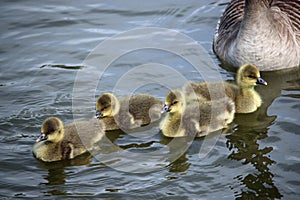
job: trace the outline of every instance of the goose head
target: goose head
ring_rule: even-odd
[[[106,117],[112,117],[119,112],[119,102],[117,98],[114,94],[110,93],[104,93],[98,97],[96,104],[96,116],[98,119]]]
[[[64,127],[63,123],[59,118],[53,117],[48,117],[43,123],[41,130],[41,134],[36,140],[36,142],[46,141],[55,143],[60,141],[63,139],[64,133]]]
[[[245,64],[240,67],[237,73],[237,84],[243,88],[252,88],[258,84],[265,85],[267,85],[267,82],[263,79],[260,77],[260,73],[258,69],[255,65],[249,64]]]
[[[184,102],[184,97],[182,92],[178,90],[171,90],[167,95],[165,99],[165,103],[162,110],[162,113],[168,112],[169,113],[181,112],[183,108]]]

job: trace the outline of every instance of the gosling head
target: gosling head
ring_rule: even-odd
[[[260,77],[260,73],[258,69],[255,65],[249,64],[245,64],[240,67],[237,73],[237,83],[243,88],[251,88],[257,85],[257,84],[266,85],[267,85],[267,82],[263,79]]]
[[[181,91],[177,90],[171,90],[167,95],[165,99],[165,103],[162,109],[162,113],[169,112],[169,113],[173,113],[182,111],[183,106],[184,102],[184,100],[183,93]]]
[[[36,142],[46,141],[53,142],[58,142],[62,140],[63,139],[64,131],[64,127],[63,123],[59,118],[53,117],[48,117],[43,123],[41,130],[41,134],[36,140]]]
[[[118,112],[119,108],[118,104],[118,100],[114,94],[110,93],[104,93],[97,99],[96,106],[96,116],[98,119],[106,117],[112,117]]]

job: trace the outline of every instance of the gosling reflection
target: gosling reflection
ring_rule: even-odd
[[[228,158],[233,160],[242,161],[245,166],[250,164],[255,168],[255,172],[247,175],[238,175],[234,178],[242,182],[247,188],[236,194],[236,199],[253,199],[257,198],[262,199],[272,199],[281,198],[282,196],[274,183],[273,178],[273,174],[268,167],[276,162],[269,157],[269,153],[274,149],[269,146],[263,148],[259,146],[259,141],[267,137],[267,131],[272,122],[269,117],[262,118],[258,121],[253,121],[254,117],[253,116],[257,115],[260,111],[259,109],[256,113],[244,115],[237,115],[235,120],[239,122],[236,131],[231,134],[226,136],[227,140],[226,144],[231,153]]]
[[[139,132],[134,132],[126,133],[118,131],[112,135],[110,131],[102,141],[106,143],[105,147],[95,158],[105,165],[118,170],[137,173],[158,170],[160,170],[165,167],[171,172],[183,172],[189,169],[190,165],[187,155],[187,150],[193,138],[184,137],[178,138],[170,138],[164,137],[160,134],[158,134],[158,127],[153,127],[152,129]]]
[[[261,94],[263,102],[263,104],[261,108],[261,113],[266,113],[268,108],[276,98],[281,96],[282,94],[282,90],[290,91],[295,90],[300,90],[300,67],[296,67],[288,70],[282,70],[271,72],[262,72],[262,75],[269,84],[267,89],[261,87],[256,90]]]
[[[39,161],[40,165],[38,165],[39,168],[48,170],[48,174],[43,177],[46,181],[45,183],[41,183],[50,186],[51,186],[47,192],[48,194],[55,195],[64,195],[68,193],[61,187],[56,187],[62,185],[63,185],[67,182],[66,181],[68,178],[65,168],[71,166],[79,166],[86,165],[90,164],[90,163],[92,159],[92,155],[88,153],[83,154],[77,157],[72,160],[67,160],[49,163],[46,163]]]
[[[233,152],[227,157],[230,159],[241,161],[246,165],[252,165],[256,171],[245,176],[240,174],[234,178],[240,181],[248,188],[238,192],[236,199],[274,199],[281,198],[282,196],[273,181],[273,174],[268,167],[276,162],[270,158],[269,154],[273,149],[271,146],[263,148],[259,146],[259,141],[267,137],[268,127],[275,121],[277,116],[268,116],[267,113],[269,107],[277,97],[282,96],[282,90],[300,90],[300,68],[296,66],[296,68],[271,72],[262,72],[262,75],[268,83],[268,88],[257,88],[258,93],[262,96],[263,103],[259,110],[250,114],[237,114],[234,121],[238,126],[237,130],[230,135],[227,135],[227,147]]]
[[[62,185],[66,182],[65,178],[66,180],[66,174],[64,168],[65,167],[58,167],[56,168],[52,168],[48,169],[48,176],[47,174],[44,178],[48,181],[46,184],[47,185]]]
[[[177,173],[182,172],[184,172],[188,170],[191,164],[189,161],[188,163],[189,159],[187,157],[187,151],[184,153],[177,159],[172,163],[171,163],[169,168],[169,172]]]
[[[173,138],[162,136],[161,137],[159,143],[163,145],[168,147],[169,152],[168,153],[167,160],[170,164],[168,166],[169,172],[178,173],[187,171],[191,165],[187,156],[187,155],[189,151],[188,149],[191,145],[193,138],[185,137]]]

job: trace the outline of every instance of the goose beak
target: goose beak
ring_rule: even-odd
[[[99,118],[103,118],[103,113],[98,110],[96,110],[96,118],[101,119]]]
[[[36,142],[39,142],[47,139],[47,136],[45,134],[41,133],[40,135],[36,140]]]
[[[169,106],[165,104],[162,109],[161,112],[162,113],[170,112],[171,110]]]
[[[260,77],[258,77],[257,80],[257,82],[255,83],[263,85],[267,85],[267,82],[263,79]]]

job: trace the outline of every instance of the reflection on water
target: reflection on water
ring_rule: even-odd
[[[84,66],[67,65],[62,64],[45,64],[40,67],[41,68],[48,67],[53,68],[57,68],[71,70],[78,70],[83,68]]]
[[[219,159],[224,157],[231,161],[236,161],[244,166],[231,174],[218,183],[220,174],[229,172],[232,164],[228,166],[222,159],[220,171],[216,169],[217,164],[207,164],[207,168],[202,168],[201,162],[206,162],[197,157],[192,153],[197,145],[202,145],[202,139],[198,139],[188,150],[184,150],[188,144],[183,141],[179,147],[168,148],[171,161],[177,158],[173,163],[163,163],[160,171],[137,175],[130,173],[121,173],[112,168],[106,167],[100,168],[100,166],[123,163],[119,160],[113,160],[109,163],[100,164],[101,160],[95,160],[89,155],[81,156],[73,160],[54,163],[36,163],[31,160],[30,148],[33,143],[33,133],[39,130],[42,119],[34,124],[34,116],[29,109],[24,108],[19,114],[19,118],[13,117],[0,121],[5,125],[1,127],[7,136],[1,141],[4,143],[25,145],[29,155],[26,159],[30,161],[25,165],[38,171],[35,175],[35,180],[40,181],[35,186],[46,195],[74,195],[74,188],[78,188],[78,194],[84,193],[90,195],[98,194],[100,190],[104,193],[121,193],[126,196],[128,190],[132,187],[148,183],[150,188],[156,185],[159,192],[166,193],[163,189],[159,189],[171,184],[175,189],[167,194],[177,195],[176,190],[177,185],[183,187],[179,191],[199,195],[209,193],[216,188],[220,189],[225,188],[219,194],[225,193],[228,195],[233,194],[235,199],[274,199],[288,196],[288,192],[283,190],[285,183],[297,188],[297,177],[289,179],[288,183],[276,180],[279,172],[274,170],[273,166],[277,165],[280,159],[275,159],[270,156],[275,150],[272,143],[265,144],[264,142],[273,132],[277,131],[272,125],[282,126],[283,134],[298,134],[297,126],[287,120],[283,122],[277,121],[283,111],[279,110],[269,115],[268,112],[275,99],[282,98],[282,91],[288,98],[299,99],[300,80],[298,70],[289,72],[263,73],[263,77],[269,84],[265,87],[258,85],[257,89],[262,96],[264,103],[258,111],[252,114],[236,115],[234,123],[234,130],[229,131],[225,138],[227,147],[230,152],[219,152]],[[169,146],[170,139],[162,137],[154,136],[145,140],[133,135],[142,133],[141,129],[140,132],[127,134],[118,131],[107,134],[108,141],[100,153],[105,154],[118,151],[110,143],[116,144],[119,149],[143,152]],[[297,162],[290,166],[280,162],[278,166],[285,171],[291,171],[295,173],[299,173]],[[21,132],[19,137],[9,137],[9,130],[13,129],[13,124],[22,124],[19,128]],[[57,94],[55,104],[63,105],[71,98],[64,94]],[[194,188],[187,183],[194,180],[200,189],[195,193]],[[13,192],[17,196],[28,196],[28,190],[18,192]],[[203,186],[205,176],[209,180],[204,190]],[[138,190],[133,192],[135,194],[145,190],[141,185]],[[238,186],[231,185],[232,181],[240,182]],[[181,155],[175,154],[182,147]],[[299,104],[291,104],[296,110]],[[157,130],[149,132],[149,134],[157,134]],[[22,138],[22,131],[28,133]],[[230,191],[226,191],[225,186],[230,187]],[[19,153],[24,151],[24,146],[22,150],[15,151]],[[216,149],[223,144],[217,144]],[[9,162],[10,169],[13,162]],[[277,140],[282,140],[279,135]],[[14,159],[13,155],[8,156]],[[17,167],[13,170],[18,171]]]
[[[268,83],[268,84],[267,88],[257,87],[257,91],[261,94],[263,100],[262,111],[267,112],[268,107],[269,107],[276,98],[281,96],[283,90],[290,91],[299,91],[300,89],[300,67],[296,67],[288,70],[282,70],[271,72],[262,72],[261,75]]]
[[[48,163],[39,161],[40,165],[38,167],[42,169],[48,170],[48,173],[44,178],[47,182],[43,184],[50,185],[60,185],[65,183],[66,181],[66,177],[65,168],[69,166],[81,166],[90,164],[92,157],[92,155],[88,153],[86,153],[84,154],[79,156],[71,160],[67,160],[55,162]]]
[[[72,107],[74,81],[77,72],[86,68],[81,63],[91,51],[102,41],[112,36],[134,28],[149,26],[174,29],[189,36],[203,45],[214,59],[211,49],[211,43],[215,27],[227,0],[183,1],[174,0],[158,1],[126,1],[117,0],[108,2],[93,0],[87,2],[66,1],[63,6],[59,0],[43,1],[1,1],[0,11],[2,27],[0,38],[1,44],[0,57],[1,78],[0,86],[1,100],[0,133],[0,199],[8,199],[22,197],[33,199],[73,198],[92,199],[223,199],[274,199],[278,198],[291,199],[298,199],[300,194],[299,146],[300,78],[299,68],[290,71],[270,72],[263,72],[262,77],[269,83],[266,87],[258,85],[257,90],[262,96],[264,103],[257,112],[247,115],[237,115],[233,127],[225,134],[212,136],[218,138],[218,142],[205,158],[199,158],[199,151],[204,142],[203,138],[195,140],[189,147],[189,142],[181,141],[179,146],[172,146],[169,139],[161,137],[158,130],[126,134],[119,132],[108,133],[99,154],[107,155],[121,151],[136,153],[143,153],[165,149],[162,153],[169,155],[162,162],[153,161],[146,156],[140,160],[127,160],[121,155],[115,158],[111,157],[105,162],[89,155],[83,155],[73,160],[53,163],[41,163],[32,156],[31,150],[35,137],[40,131],[40,127],[44,119],[53,115],[59,117],[66,123],[72,122],[74,115],[81,117],[94,116],[94,107],[85,112],[87,107],[83,104],[73,112]],[[139,52],[133,52],[116,61],[105,75],[97,94],[103,91],[111,91],[119,77],[141,63],[158,63],[168,65],[192,81],[201,79],[191,66],[174,55],[159,51],[146,50]],[[145,173],[129,173],[109,167],[117,164],[133,169],[147,168],[153,164],[158,170]],[[163,98],[167,90],[156,86],[146,91]],[[218,70],[224,79],[231,78],[231,73],[219,67]],[[165,78],[173,80],[167,71]],[[107,52],[114,51],[112,46]],[[128,91],[119,91],[124,95]]]
[[[273,123],[277,116],[268,116],[267,113],[268,108],[276,98],[280,96],[282,90],[300,90],[300,68],[295,68],[291,70],[283,70],[275,72],[265,72],[260,75],[268,82],[268,86],[266,88],[258,87],[257,88],[261,95],[264,103],[256,112],[249,114],[236,114],[234,122],[238,125],[236,130],[230,135],[226,136],[227,140],[226,144],[231,153],[228,157],[230,159],[240,161],[245,165],[251,165],[256,169],[251,173],[245,175],[241,173],[234,178],[238,180],[247,188],[241,188],[241,191],[235,192],[237,199],[273,199],[280,198],[283,196],[279,191],[273,180],[274,175],[270,170],[270,165],[277,163],[270,158],[269,154],[273,150],[273,146],[264,146],[260,145],[260,141],[268,137],[269,126]]]
[[[279,76],[274,76],[274,73],[265,73],[262,75],[268,82],[268,87],[257,87],[257,89],[262,95],[264,102],[263,106],[255,112],[250,114],[237,114],[235,118],[233,129],[225,135],[227,148],[230,152],[227,156],[224,152],[219,156],[227,158],[232,161],[235,160],[245,166],[247,170],[237,171],[229,176],[228,182],[235,181],[239,182],[239,187],[228,186],[236,199],[278,199],[284,196],[281,191],[278,182],[274,181],[275,172],[271,170],[271,166],[274,166],[277,162],[269,156],[274,150],[271,144],[263,144],[263,141],[269,137],[269,132],[270,126],[276,121],[277,115],[268,116],[268,108],[277,97],[281,95],[282,88],[286,90],[297,90],[299,87],[299,74],[294,72],[283,73]],[[189,141],[183,138],[180,139],[179,146],[167,146],[172,140],[171,138],[153,136],[144,140],[142,136],[135,137],[135,134],[147,133],[148,129],[143,130],[137,130],[137,133],[132,132],[127,134],[120,131],[107,132],[106,137],[107,141],[103,143],[101,154],[109,154],[117,152],[121,150],[128,150],[134,152],[145,152],[152,151],[158,148],[168,147],[169,163],[161,163],[162,170],[168,169],[169,174],[165,175],[166,181],[175,181],[175,184],[181,183],[183,177],[191,171],[196,163],[191,158],[191,151],[199,152],[199,145],[203,145],[203,138],[197,139],[189,148]],[[69,195],[73,193],[67,186],[72,176],[78,176],[82,178],[81,182],[88,182],[87,186],[88,188],[95,184],[94,181],[101,181],[105,177],[102,177],[102,171],[97,170],[99,174],[95,178],[90,174],[85,177],[79,174],[72,175],[70,172],[70,167],[81,166],[85,168],[101,166],[110,166],[123,164],[136,165],[136,162],[132,162],[126,163],[127,160],[117,159],[112,158],[102,164],[101,160],[93,159],[91,155],[84,155],[72,160],[53,163],[40,163],[38,167],[49,172],[42,177],[46,182],[41,184],[48,186],[45,192],[49,195]],[[106,185],[103,190],[110,193],[117,193],[126,190],[126,186],[117,186],[113,184],[111,185]],[[133,175],[130,173],[122,175],[125,180]],[[226,172],[226,164],[222,164],[225,166],[219,170]],[[206,169],[199,169],[202,173],[207,174]],[[135,175],[137,179],[142,179],[143,175]],[[292,95],[291,98],[300,98],[296,95]],[[208,175],[209,180],[216,180]],[[113,172],[118,176],[121,172]],[[108,167],[106,170],[115,170]],[[209,166],[212,170],[214,170],[213,166]],[[157,183],[163,185],[168,183]],[[197,160],[198,163],[204,160]],[[174,195],[174,192],[167,193]],[[156,131],[151,130],[151,134]],[[218,137],[217,134],[212,137]],[[279,81],[278,77],[281,77]],[[115,144],[115,146],[110,145]]]
[[[237,192],[236,195],[237,199],[253,199],[257,198],[262,199],[271,199],[283,197],[278,190],[278,189],[274,183],[273,178],[273,174],[268,167],[276,162],[267,155],[274,149],[270,146],[262,147],[258,141],[268,137],[267,132],[268,126],[262,127],[251,126],[240,124],[239,123],[237,129],[231,134],[225,137],[228,139],[226,143],[228,148],[232,153],[227,157],[230,159],[240,161],[245,165],[252,165],[255,169],[252,173],[248,174],[239,174],[234,178],[238,180],[247,188],[241,188],[241,191]],[[238,120],[247,122],[249,118],[252,118],[251,114],[243,116],[237,116]]]
[[[64,168],[60,167],[58,168],[48,169],[48,175],[44,178],[49,182],[45,184],[49,185],[57,185],[64,184],[65,182],[65,177],[66,179]]]
[[[188,170],[191,164],[188,159],[187,154],[189,152],[185,152],[184,154],[180,156],[177,160],[172,163],[171,164],[169,170],[171,172],[177,173],[180,172],[184,172]]]
[[[186,138],[170,138],[163,136],[161,136],[159,143],[160,141],[160,143],[169,147],[169,156],[168,161],[170,162],[169,169],[170,172],[178,173],[180,172],[184,172],[190,168],[191,163],[189,163],[187,156],[188,152],[188,148],[191,144],[192,146],[190,139]],[[178,141],[177,144],[178,145],[168,145],[173,141],[171,140],[175,139]]]

